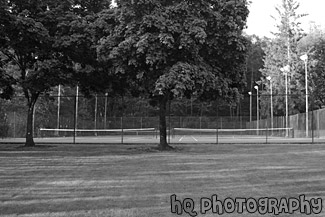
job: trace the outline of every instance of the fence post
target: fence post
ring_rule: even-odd
[[[317,125],[318,139],[320,136],[320,113],[319,115],[320,111],[321,110],[317,110]]]
[[[218,126],[216,129],[216,144],[218,144]]]
[[[13,137],[16,138],[16,111],[14,111],[14,126]]]
[[[285,116],[282,116],[282,125],[284,129],[286,125],[285,124]]]
[[[124,139],[124,131],[123,126],[124,128],[123,124],[124,110],[124,95],[121,96],[122,106],[122,112],[120,120],[121,134],[121,142],[123,145]]]
[[[170,143],[171,129],[171,116],[170,118],[171,114],[171,100],[169,100],[169,104],[168,115],[169,126],[168,139],[168,143]]]
[[[299,128],[299,115],[297,113],[297,122],[296,125],[297,123],[296,127],[298,131]],[[293,137],[294,139],[294,135],[293,133]],[[294,131],[294,130],[293,129],[293,131]]]
[[[202,117],[200,115],[199,120],[199,129],[202,129]]]
[[[314,93],[312,93],[312,100],[311,104],[312,102],[311,106],[312,118],[311,122],[312,134],[312,144],[314,144]]]
[[[268,116],[266,119],[266,144],[268,144]]]
[[[182,120],[180,115],[179,118],[179,127],[182,128]]]
[[[95,109],[94,114],[94,129],[97,130],[97,114],[98,100],[97,94],[95,94],[95,107],[94,111]],[[95,131],[95,136],[97,136],[97,131]]]
[[[78,109],[78,99],[79,95],[78,94],[79,90],[79,86],[77,84],[76,91],[75,99],[74,114],[75,114],[74,117],[74,125],[73,140],[73,144],[77,143],[76,142],[76,138],[77,130],[76,132],[77,125]]]
[[[157,129],[156,133],[157,131],[156,135],[156,139],[158,139],[158,132],[160,135],[160,125],[159,118],[157,122],[158,124]]]
[[[124,140],[123,136],[124,138],[123,132],[124,134],[123,129],[123,112],[120,120],[121,122],[121,143],[123,144],[124,141],[122,140]]]
[[[57,102],[58,100],[57,105],[57,129],[61,128],[60,127],[60,112],[61,96],[61,85],[59,85],[58,88],[58,97]],[[60,134],[59,131],[56,132],[57,136],[61,135]]]
[[[311,130],[312,144],[314,144],[314,112],[312,109],[311,114]]]
[[[109,93],[105,93],[105,98],[104,113],[104,129],[107,129],[107,104],[108,98],[107,100],[108,94]]]

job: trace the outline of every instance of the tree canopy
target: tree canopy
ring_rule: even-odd
[[[308,77],[308,81],[309,91],[311,91],[314,103],[312,105],[316,108],[321,108],[325,106],[325,90],[324,86],[325,78],[325,55],[324,51],[325,47],[325,37],[321,34],[316,34],[312,33],[305,39],[309,41],[306,48],[304,45],[301,49],[306,50],[306,54],[308,55],[307,63]]]
[[[68,84],[72,85],[77,78],[75,75],[75,67],[77,63],[89,64],[96,56],[95,48],[92,47],[90,36],[86,34],[85,27],[88,20],[82,16],[97,13],[100,7],[100,3],[108,3],[105,1],[84,1],[82,0],[74,2],[68,0],[58,1],[43,1],[39,0],[33,1],[9,0],[11,1],[3,1],[0,8],[0,34],[1,70],[2,76],[0,81],[5,87],[6,96],[12,93],[13,86],[10,84],[15,84],[17,92],[21,91],[27,100],[28,112],[27,119],[26,142],[26,146],[33,146],[33,123],[34,107],[39,95],[51,90],[51,88],[60,84]],[[5,64],[14,64],[17,68],[15,73],[4,71],[3,68]]]
[[[176,97],[190,97],[195,96],[209,99],[220,97],[235,101],[239,96],[239,91],[245,83],[244,70],[247,42],[246,38],[242,35],[242,31],[246,24],[246,19],[248,15],[247,1],[211,1],[207,0],[189,1],[160,1],[156,0],[144,1],[137,0],[129,1],[119,0],[116,8],[106,11],[105,14],[113,14],[114,22],[110,23],[114,29],[102,37],[97,48],[98,58],[103,63],[113,67],[112,73],[126,81],[124,88],[128,88],[134,92],[145,95],[151,98],[160,106],[160,148],[164,149],[169,146],[166,141],[166,134],[165,113],[167,101]]]
[[[299,7],[299,3],[294,0],[282,0],[282,3],[276,9],[278,13],[278,17],[274,17],[277,22],[278,22],[277,27],[278,32],[273,33],[275,37],[269,40],[264,48],[265,55],[264,60],[264,67],[261,71],[263,76],[260,81],[266,86],[266,91],[268,94],[270,87],[270,82],[265,79],[270,75],[273,88],[273,95],[278,95],[274,99],[274,112],[278,115],[283,115],[285,112],[285,107],[284,98],[286,93],[285,90],[285,76],[281,69],[287,65],[290,69],[288,73],[288,93],[290,98],[289,103],[289,109],[290,113],[295,113],[304,109],[301,102],[302,98],[298,97],[304,88],[303,64],[300,59],[301,52],[299,49],[299,42],[305,35],[300,27],[299,19],[306,14],[297,14],[297,10]]]

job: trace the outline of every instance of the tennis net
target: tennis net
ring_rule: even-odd
[[[254,129],[204,129],[182,128],[173,128],[173,134],[176,135],[210,135],[229,136],[233,137],[240,136],[266,136],[264,135],[272,136],[283,137],[287,136],[292,137],[294,136],[293,132],[293,128],[276,128]],[[288,133],[290,135],[285,135]]]
[[[200,141],[201,142],[211,142],[228,141],[241,140],[247,142],[258,140],[262,142],[274,139],[285,138],[294,138],[294,133],[293,128],[276,128],[254,129],[204,129],[182,128],[172,128],[172,138],[177,141],[183,141],[193,140],[196,142]],[[189,138],[188,140],[185,138]]]
[[[78,142],[90,142],[94,141],[99,142],[102,138],[103,142],[107,140],[116,140],[116,142],[125,141],[123,140],[135,138],[139,139],[140,138],[144,139],[146,138],[151,139],[157,137],[157,130],[154,128],[127,129],[52,129],[40,128],[39,131],[39,137],[44,138],[55,138],[56,142],[60,138],[73,138],[73,141],[78,140]]]

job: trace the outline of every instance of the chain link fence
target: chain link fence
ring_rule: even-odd
[[[325,109],[320,109],[313,106],[313,101],[310,101],[308,113],[303,112],[304,106],[304,97],[300,96],[270,95],[251,95],[245,94],[237,104],[230,104],[226,102],[217,100],[212,102],[204,103],[191,99],[175,100],[170,102],[167,106],[167,129],[180,128],[203,129],[252,129],[275,128],[293,128],[293,133],[295,138],[316,138],[325,137]],[[34,128],[34,138],[43,137],[41,129],[62,129],[62,131],[53,133],[54,134],[49,136],[67,136],[72,134],[63,131],[63,129],[135,129],[152,128],[159,129],[159,121],[157,108],[151,106],[148,100],[131,98],[111,97],[107,95],[96,95],[89,97],[79,95],[78,98],[72,94],[71,95],[47,96],[40,97],[35,107]],[[0,100],[0,138],[24,138],[26,130],[27,110],[27,104],[24,97],[15,97],[12,101]]]

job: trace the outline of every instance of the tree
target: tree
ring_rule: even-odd
[[[262,38],[262,39],[255,35],[251,35],[253,36],[247,36],[249,40],[249,45],[247,61],[247,72],[246,76],[247,82],[247,87],[246,91],[253,91],[254,87],[256,81],[259,81],[261,74],[260,70],[263,66],[263,59],[265,54],[263,49],[266,45],[266,42],[269,40],[266,38]]]
[[[250,101],[250,98],[248,94],[250,91],[252,95],[256,95],[256,91],[255,91],[254,87],[259,82],[262,75],[261,71],[259,70],[264,67],[263,66],[264,62],[263,61],[265,54],[264,50],[263,49],[266,45],[268,38],[259,38],[258,36],[254,35],[247,35],[248,41],[249,41],[247,58],[246,63],[246,80],[247,84],[243,92],[244,96],[241,102],[237,108],[238,109],[240,109],[240,112],[237,111],[237,114],[243,116],[249,116],[252,111],[252,114],[256,114],[256,110],[254,113],[253,111],[256,107],[257,106],[252,106],[252,110],[247,106],[239,107],[242,105],[249,105]]]
[[[242,31],[245,26],[248,13],[246,0],[235,1],[189,0],[161,1],[155,0],[145,1],[135,0],[131,1],[125,0],[118,0],[116,8],[104,12],[112,16],[115,20],[110,20],[113,28],[111,32],[106,33],[101,39],[97,49],[99,60],[113,69],[111,72],[120,79],[124,81],[122,89],[129,89],[132,93],[144,95],[152,100],[153,104],[159,107],[159,119],[160,141],[159,148],[163,150],[170,148],[166,139],[166,106],[168,101],[173,99],[194,96],[206,100],[218,97],[228,99],[232,101],[239,99],[239,89],[245,84],[244,79],[247,40],[242,35]]]
[[[285,86],[286,86],[283,72],[280,69],[288,65],[290,69],[288,73],[288,80],[289,110],[292,114],[300,111],[303,109],[302,104],[301,97],[292,97],[301,95],[303,88],[302,82],[301,65],[300,54],[298,45],[304,34],[300,27],[299,18],[307,15],[303,14],[297,14],[296,12],[299,7],[299,3],[294,0],[282,0],[282,4],[276,8],[279,19],[273,18],[280,23],[277,26],[278,32],[273,33],[275,37],[269,40],[264,48],[265,55],[264,62],[264,67],[261,71],[263,76],[261,79],[261,83],[265,84],[265,94],[269,94],[270,82],[266,80],[266,77],[270,76],[274,92],[272,93],[278,97],[273,97],[274,112],[279,115],[283,115],[285,112]],[[270,100],[269,97],[265,97],[264,100]],[[268,104],[267,102],[263,102],[264,106]]]
[[[309,79],[308,80],[309,84],[308,85],[310,89],[311,90],[312,90],[311,94],[313,98],[315,107],[322,108],[325,104],[325,89],[324,85],[325,79],[325,56],[324,52],[325,46],[325,39],[324,37],[320,37],[314,41],[314,45],[310,48],[308,55],[308,75]]]
[[[14,79],[11,79],[13,78],[6,73],[7,69],[6,58],[2,55],[0,53],[0,98],[6,99],[10,99],[14,93],[14,89],[13,86],[15,83]]]
[[[8,59],[4,54],[0,52],[0,98],[1,98],[9,99],[13,94],[13,87],[14,81],[6,72],[6,68],[8,65],[9,60]],[[0,44],[4,44],[6,41],[5,35],[2,33],[6,30],[4,24],[7,23],[5,5],[5,1],[0,1]]]
[[[323,31],[316,26],[311,24],[309,33],[299,41],[299,50],[302,55],[307,53],[308,58],[307,62],[308,82],[308,92],[310,96],[311,100],[309,106],[311,109],[324,107],[325,103],[324,99],[325,93],[324,84],[325,80],[324,67],[324,48],[325,39]],[[303,61],[301,61],[301,67],[300,71],[303,76],[305,72],[305,65]],[[305,80],[303,80],[303,84],[305,85]]]
[[[58,11],[62,12],[62,9],[67,5],[67,1],[56,2],[50,1],[27,1],[12,0],[8,1],[4,1],[0,10],[1,17],[0,22],[1,31],[0,32],[0,51],[2,56],[5,56],[7,61],[17,66],[16,73],[6,74],[16,85],[16,92],[21,91],[27,100],[27,108],[28,106],[27,118],[26,141],[25,146],[34,146],[33,133],[33,125],[34,107],[40,94],[48,91],[53,87],[68,80],[67,73],[71,72],[71,68],[61,54],[53,49],[55,28],[58,22]],[[57,19],[52,19],[54,15]]]
[[[104,67],[97,61],[96,44],[101,37],[111,29],[110,24],[111,20],[110,15],[101,12],[104,10],[109,9],[111,2],[110,0],[97,0],[93,1],[85,0],[75,0],[70,11],[61,18],[61,22],[57,26],[56,38],[60,38],[56,42],[54,46],[60,52],[71,62],[74,67],[75,73],[73,78],[74,82],[73,85],[78,85],[83,93],[88,97],[94,93],[106,93],[111,91],[113,86],[118,86],[116,80],[114,81],[107,71],[110,67]]]

